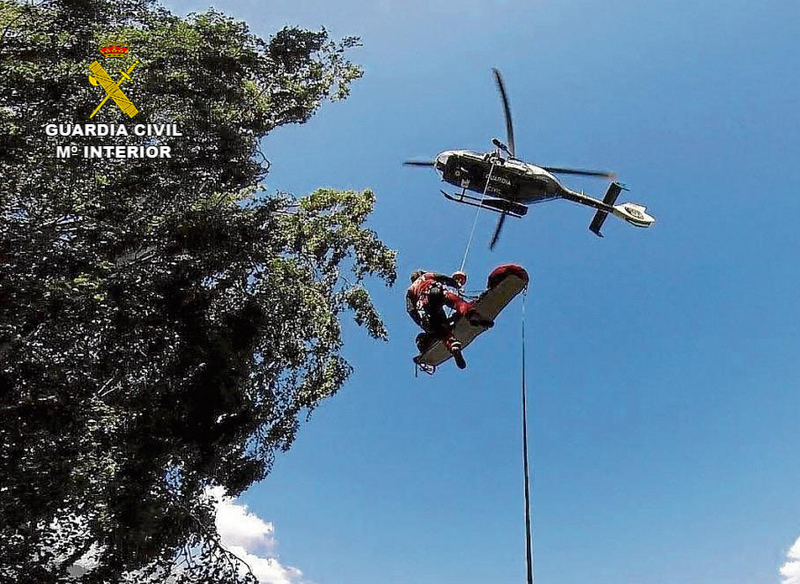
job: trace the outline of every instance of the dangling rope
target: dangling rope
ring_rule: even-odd
[[[486,184],[481,197],[480,204],[476,211],[471,231],[465,251],[461,266],[459,271],[463,272],[471,245],[477,223],[478,217],[482,208],[483,202],[486,195],[495,164],[494,158],[487,176]]]
[[[523,447],[524,487],[525,509],[526,537],[526,557],[527,579],[527,584],[534,584],[534,571],[530,501],[529,474],[528,451],[527,420],[526,364],[525,355],[525,301],[527,294],[527,289],[523,291],[522,310],[522,330],[521,341],[522,365],[521,369],[522,381],[522,413]]]

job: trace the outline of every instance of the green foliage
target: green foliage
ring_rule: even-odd
[[[298,199],[288,195],[265,196],[258,187],[269,167],[258,141],[277,126],[307,121],[325,99],[343,99],[362,72],[344,57],[357,39],[332,42],[326,32],[285,28],[265,42],[250,33],[246,25],[214,11],[181,19],[147,1],[46,1],[38,4],[0,3],[0,355],[0,579],[47,583],[64,578],[70,566],[89,552],[96,566],[80,578],[85,582],[233,582],[253,580],[219,544],[206,489],[217,484],[234,496],[267,474],[276,452],[290,447],[301,418],[341,387],[351,370],[341,355],[340,316],[348,310],[373,338],[384,339],[387,333],[363,283],[368,277],[395,282],[395,255],[364,224],[376,200],[371,192],[320,190]],[[92,121],[107,123],[177,123],[182,137],[48,137],[42,128],[49,123],[87,123],[103,92],[87,81],[89,63],[101,59],[96,47],[112,34],[125,38],[132,51],[122,68],[140,60],[125,91],[141,112],[132,121],[110,103]],[[54,157],[57,144],[108,144],[169,144],[173,158],[112,160]]]

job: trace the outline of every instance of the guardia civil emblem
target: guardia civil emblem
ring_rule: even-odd
[[[115,81],[97,60],[89,66],[90,71],[89,80],[92,85],[102,87],[106,95],[92,113],[89,118],[94,117],[106,103],[109,98],[127,115],[132,118],[138,113],[138,109],[125,94],[121,88],[123,82],[132,80],[131,74],[139,61],[137,60],[125,71],[118,69],[121,77]],[[99,50],[105,59],[121,59],[127,56],[129,49],[128,45],[115,41],[99,45]]]

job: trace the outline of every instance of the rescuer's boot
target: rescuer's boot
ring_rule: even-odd
[[[460,342],[454,338],[451,338],[448,342],[448,349],[452,355],[455,361],[457,366],[461,369],[466,369],[466,362],[463,356],[462,351],[462,346]]]

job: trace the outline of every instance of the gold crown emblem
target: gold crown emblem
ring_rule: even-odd
[[[129,50],[128,44],[123,43],[112,42],[100,45],[99,50],[105,58],[121,58],[126,56]]]

